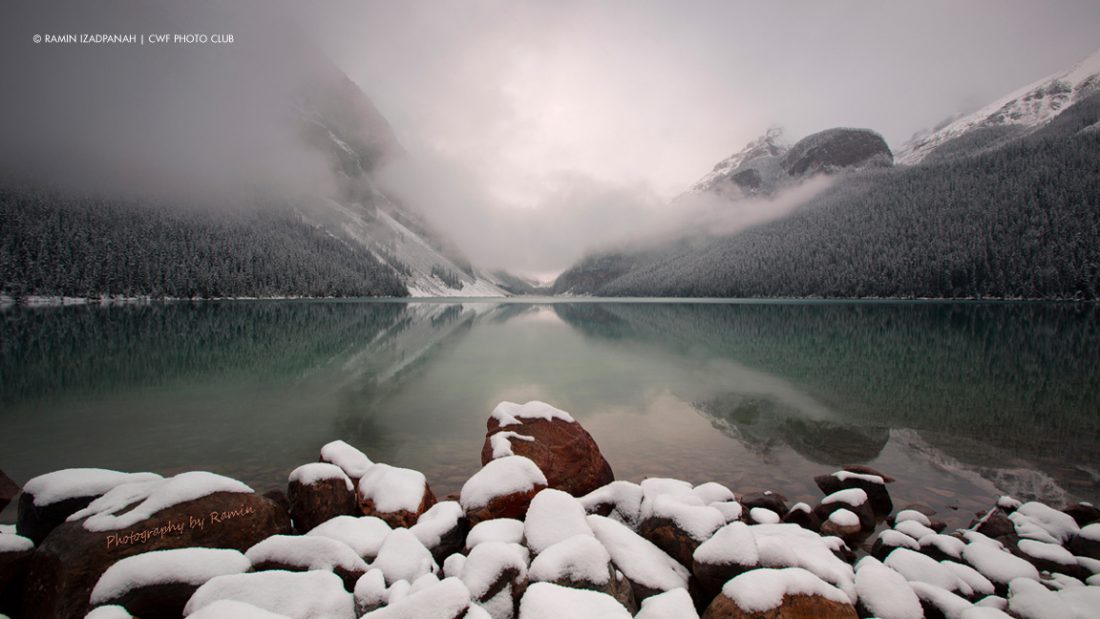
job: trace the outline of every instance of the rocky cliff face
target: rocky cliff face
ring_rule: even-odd
[[[867,129],[835,128],[819,132],[802,139],[792,147],[783,160],[783,168],[790,176],[799,178],[820,172],[831,173],[845,169],[891,166],[893,162],[893,156],[888,146],[880,135]]]

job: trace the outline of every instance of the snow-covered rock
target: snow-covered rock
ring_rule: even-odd
[[[469,617],[467,610],[471,608],[469,592],[463,583],[455,578],[447,578],[416,591],[412,591],[398,599],[391,599],[389,605],[365,614],[361,619],[457,619],[463,616]]]
[[[364,476],[373,463],[363,452],[342,440],[335,440],[323,446],[320,452],[320,461],[335,465],[342,469],[348,477],[356,482]]]
[[[195,589],[212,578],[223,575],[243,573],[251,569],[251,562],[237,550],[206,548],[181,548],[143,553],[122,559],[109,567],[100,577],[90,595],[90,602],[94,605],[120,604],[141,616],[157,616],[167,614],[179,614]]]
[[[472,527],[466,539],[466,549],[471,550],[481,543],[492,542],[523,543],[525,525],[523,521],[507,518],[500,518],[481,522]]]
[[[356,616],[352,594],[346,591],[340,578],[331,572],[323,571],[291,572],[279,571],[260,572],[219,576],[208,581],[197,590],[187,603],[184,614],[188,616],[219,600],[233,600],[246,603],[268,611],[300,619],[351,619]]]
[[[567,493],[555,489],[549,488],[541,491],[531,501],[524,524],[524,534],[527,545],[535,555],[553,545],[576,535],[593,535],[586,519],[586,512],[580,501]]]
[[[269,611],[248,603],[235,600],[224,599],[208,604],[197,611],[187,615],[188,619],[292,619],[286,615]],[[98,617],[95,619],[109,619],[106,617]],[[92,618],[90,614],[86,619]]]
[[[632,482],[624,481],[614,481],[590,492],[579,499],[589,514],[596,514],[609,517],[634,527],[639,521],[644,492],[641,486]]]
[[[165,479],[158,476],[119,484],[91,502],[87,507],[69,516],[68,521],[84,520],[83,526],[87,531],[100,532],[111,531],[129,527],[149,518],[157,512],[176,505],[208,496],[215,493],[253,493],[252,489],[239,481],[212,473],[195,471],[184,473]],[[134,507],[125,509],[136,502]]]
[[[430,551],[408,529],[396,528],[387,536],[379,550],[376,559],[369,565],[373,569],[379,569],[384,573],[386,583],[391,585],[397,581],[404,580],[411,583],[425,574],[438,572],[438,567]]]
[[[684,589],[674,589],[663,593],[652,596],[642,602],[640,611],[635,615],[635,619],[700,619],[696,611],[690,594]]]
[[[463,565],[460,578],[470,592],[471,599],[483,608],[495,619],[510,619],[526,586],[529,551],[520,544],[497,542],[486,542],[478,545],[472,549]]]
[[[573,619],[630,619],[632,614],[611,596],[598,592],[559,586],[548,582],[539,582],[531,585],[523,597],[519,612],[519,619],[560,619],[566,617]]]
[[[529,505],[534,496],[548,486],[545,475],[533,461],[523,456],[508,456],[500,459],[491,460],[465,482],[460,493],[460,502],[472,524],[495,518],[518,518],[526,514]]]
[[[459,552],[465,547],[465,539],[469,529],[464,510],[457,501],[442,501],[434,505],[420,516],[414,526],[410,527],[410,531],[430,550],[438,563],[454,552]]]
[[[293,470],[288,478],[288,493],[289,511],[297,530],[305,532],[312,529],[321,523],[341,515],[350,515],[358,511],[354,484],[341,468],[333,464],[318,462],[302,465]]]
[[[268,538],[251,547],[245,554],[255,571],[272,570],[306,571],[313,570],[325,570],[334,572],[344,580],[347,589],[351,590],[356,582],[367,570],[367,564],[352,548],[342,542],[323,536],[308,536],[277,535]]]
[[[659,548],[621,523],[608,518],[596,515],[589,515],[587,520],[597,539],[608,551],[614,564],[631,582],[636,600],[640,602],[650,596],[677,588],[687,588],[690,574],[687,569]]]
[[[800,608],[800,616],[812,616],[824,619],[838,617],[855,617],[855,612],[848,595],[805,569],[793,567],[780,569],[763,568],[744,573],[732,579],[723,586],[721,595],[715,598],[706,614],[721,617],[730,615],[716,610],[731,605],[743,613],[765,613],[787,606]]]
[[[362,513],[378,517],[385,521],[392,527],[409,527],[415,524],[418,517],[430,508],[436,501],[424,475],[418,471],[378,463],[371,465],[358,483],[358,492]]]
[[[373,560],[391,530],[386,522],[378,518],[371,516],[358,517],[345,515],[336,517],[322,523],[310,530],[305,536],[317,536],[329,538],[343,543],[349,547],[360,557],[366,560]]]
[[[855,583],[859,606],[864,610],[867,616],[873,616],[882,619],[923,619],[923,611],[919,599],[907,582],[904,576],[872,557],[865,557],[856,564]]]

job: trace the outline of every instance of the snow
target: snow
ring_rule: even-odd
[[[856,514],[849,510],[842,508],[833,512],[829,515],[828,520],[839,526],[848,527],[859,526],[859,518]]]
[[[1023,577],[1038,580],[1040,575],[1034,566],[1025,560],[989,545],[969,543],[963,550],[963,556],[964,560],[988,578],[995,583],[1007,584],[1016,578]]]
[[[855,600],[854,573],[851,565],[840,559],[834,554],[832,543],[828,539],[794,524],[776,524],[772,525],[754,525],[749,527],[754,536],[761,565],[770,568],[799,567],[809,571],[845,592],[851,600]],[[844,545],[841,539],[834,542]]]
[[[393,530],[386,538],[379,550],[377,557],[370,567],[382,570],[386,578],[386,582],[391,584],[399,580],[405,580],[411,583],[421,576],[427,573],[437,573],[438,567],[429,551],[409,529],[399,528]]]
[[[687,588],[689,573],[687,569],[650,542],[637,534],[626,526],[609,518],[589,514],[587,518],[589,525],[602,545],[607,549],[614,563],[624,574],[630,580],[645,587],[661,591],[666,591],[679,587]]]
[[[1051,591],[1036,581],[1025,578],[1016,578],[1009,585],[1008,608],[1013,614],[1022,619],[1067,619],[1072,617],[1072,612],[1064,600],[1056,593]]]
[[[775,512],[769,509],[761,507],[754,507],[749,510],[749,517],[754,523],[761,524],[778,524],[781,520],[780,516]]]
[[[453,553],[444,560],[442,571],[445,577],[459,577],[466,561],[466,556],[460,553]]]
[[[522,404],[505,401],[498,404],[491,413],[491,417],[497,420],[500,427],[521,424],[523,419],[541,419],[549,421],[556,419],[569,423],[575,423],[575,419],[568,413],[543,402],[535,400]]]
[[[858,506],[868,502],[867,492],[859,488],[851,488],[838,491],[831,494],[822,499],[821,504],[826,505],[837,503],[841,503],[853,506]]]
[[[345,515],[332,518],[318,525],[307,533],[305,537],[318,536],[335,540],[343,543],[352,549],[358,556],[368,559],[374,558],[391,530],[386,522],[376,517],[370,516],[357,517]]]
[[[439,577],[433,573],[429,573],[421,576],[414,581],[410,587],[409,592],[411,594],[425,589],[439,583],[440,581]]]
[[[122,484],[160,480],[162,476],[151,473],[126,473],[110,470],[91,468],[75,468],[56,471],[36,477],[26,482],[23,487],[23,492],[34,496],[34,504],[40,507],[50,505],[67,499],[101,495]]]
[[[1004,544],[997,540],[976,531],[965,530],[961,532],[963,537],[968,544],[982,544],[991,546],[997,549],[1004,549]]]
[[[515,455],[512,449],[511,439],[515,439],[530,442],[535,441],[534,437],[517,433],[512,431],[505,431],[493,434],[490,438],[490,443],[492,451],[492,458],[495,459]]]
[[[971,566],[953,561],[944,560],[939,563],[951,570],[957,578],[958,578],[977,594],[988,596],[993,594],[995,589],[992,582]]]
[[[313,536],[274,535],[265,539],[248,549],[245,555],[252,565],[259,565],[265,563],[277,563],[312,570],[331,570],[335,568],[341,568],[348,571],[366,571],[367,565],[359,555],[348,545],[329,537]]]
[[[13,524],[0,524],[0,534],[16,534],[17,532],[16,526]]]
[[[589,533],[571,537],[546,548],[532,561],[529,572],[530,579],[534,581],[560,581],[567,580],[580,583],[592,583],[598,585],[604,585],[610,581],[610,573],[609,566],[612,558],[606,548]]]
[[[740,520],[743,513],[743,507],[739,502],[733,501],[711,503],[710,506],[718,510],[723,516],[726,522],[728,523]]]
[[[1077,563],[1075,558],[1070,552],[1060,545],[1041,542],[1028,539],[1020,539],[1018,543],[1019,550],[1031,557],[1045,560],[1071,567],[1076,567]]]
[[[453,617],[461,615],[464,609],[470,607],[470,593],[462,582],[455,578],[447,578],[420,590],[414,591],[396,601],[391,601],[389,605],[364,615],[362,619],[437,619],[441,617]]]
[[[251,567],[250,561],[238,550],[211,548],[180,548],[142,553],[121,559],[105,570],[90,593],[90,604],[97,605],[120,598],[130,591],[154,585],[181,583],[198,586],[217,576],[247,572]]]
[[[886,566],[898,572],[908,580],[927,583],[952,592],[966,586],[964,582],[955,575],[954,571],[926,555],[904,548],[897,548],[888,555],[885,561]]]
[[[1094,559],[1090,557],[1076,556],[1075,559],[1077,560],[1078,566],[1086,570],[1092,574],[1100,574],[1100,560]]]
[[[354,486],[348,476],[343,469],[333,464],[320,462],[306,464],[298,467],[293,470],[288,477],[288,481],[292,483],[297,483],[308,486],[328,479],[343,480],[349,492],[354,490]]]
[[[1038,502],[1028,502],[1020,506],[1010,517],[1019,526],[1021,518],[1025,518],[1041,528],[1061,543],[1065,543],[1079,532],[1080,528],[1072,517],[1065,513]]]
[[[28,538],[16,534],[4,533],[0,533],[0,553],[15,552],[21,552],[34,549],[34,542]]]
[[[918,541],[921,548],[933,547],[950,557],[957,559],[961,558],[963,549],[967,544],[959,538],[941,534],[932,534],[921,537]]]
[[[722,503],[735,501],[735,495],[730,489],[723,485],[715,482],[708,482],[696,486],[691,492],[705,504]]]
[[[1085,526],[1080,529],[1078,533],[1079,538],[1100,543],[1100,523],[1094,523]]]
[[[1000,610],[1007,610],[1008,604],[1008,600],[1003,597],[995,595],[987,595],[973,604],[976,606],[980,606],[996,608]]]
[[[650,513],[642,514],[644,518],[654,517],[670,520],[680,529],[696,541],[700,542],[706,540],[717,530],[726,524],[726,519],[722,512],[715,508],[703,505],[688,505],[671,495],[659,495],[651,504]]]
[[[460,502],[463,508],[468,511],[485,506],[495,498],[511,494],[526,492],[539,485],[543,486],[547,484],[546,477],[534,462],[524,456],[508,456],[503,458],[492,460],[465,482],[460,493]]]
[[[123,607],[118,605],[106,605],[93,608],[85,617],[85,619],[132,619],[132,615]],[[6,618],[6,615],[0,614],[0,617]]]
[[[1003,611],[993,607],[985,607],[975,605],[970,608],[964,609],[959,615],[959,619],[1015,619]]]
[[[71,522],[87,518],[82,525],[88,531],[109,531],[129,527],[149,518],[159,511],[181,503],[198,499],[217,492],[240,493],[253,493],[252,489],[237,480],[207,472],[185,472],[166,479],[158,477],[120,484],[93,501],[84,509],[72,514],[67,520]],[[120,511],[137,502],[141,502],[132,509],[119,515]]]
[[[876,559],[868,556],[860,560],[856,565],[855,582],[856,591],[860,602],[871,614],[882,619],[923,619],[923,611],[919,599],[902,575],[886,566]]]
[[[651,596],[642,601],[639,613],[635,615],[635,619],[700,619],[695,609],[690,595],[687,590],[677,588],[657,595]]]
[[[372,608],[385,605],[389,598],[384,575],[380,569],[370,569],[356,581],[353,594],[358,609]]]
[[[1012,511],[1020,507],[1022,503],[1013,497],[1007,495],[1003,495],[997,499],[997,506],[1007,511]]]
[[[463,566],[460,579],[467,587],[473,600],[481,600],[500,579],[503,573],[508,570],[515,570],[514,580],[521,581],[526,580],[529,554],[526,548],[519,544],[499,542],[488,542],[477,546],[470,552]]]
[[[934,530],[914,520],[905,520],[907,521],[897,522],[893,528],[895,530],[905,534],[915,540],[919,540],[927,535],[933,535],[937,533]]]
[[[842,591],[829,584],[808,570],[796,567],[778,569],[763,568],[743,573],[728,581],[722,588],[722,593],[735,602],[738,607],[747,612],[764,612],[778,607],[782,604],[784,595],[815,595],[842,604],[851,604],[849,597]]]
[[[579,499],[587,512],[592,513],[599,505],[613,505],[612,516],[629,524],[635,524],[639,520],[641,505],[643,498],[643,490],[640,485],[625,481],[614,481],[585,495]]]
[[[631,615],[620,603],[610,596],[600,592],[564,587],[545,582],[540,582],[531,585],[522,599],[519,612],[519,619],[631,619]]]
[[[443,501],[437,503],[419,516],[416,524],[410,527],[410,531],[428,548],[433,548],[441,544],[442,536],[456,528],[461,520],[466,514],[459,503],[455,501]]]
[[[1058,595],[1072,610],[1072,619],[1095,619],[1096,615],[1096,609],[1100,607],[1100,588],[1089,586],[1081,587],[1070,588],[1060,591]]]
[[[332,572],[322,571],[292,572],[276,570],[259,572],[218,576],[200,586],[187,603],[183,615],[188,616],[218,600],[229,599],[251,604],[262,609],[300,619],[352,619],[355,615],[353,596],[346,591],[340,578]]]
[[[525,518],[524,531],[527,546],[536,554],[557,543],[576,535],[593,535],[587,523],[585,509],[579,501],[568,493],[555,489],[548,488],[539,492],[531,502]]]
[[[188,619],[291,619],[285,615],[268,611],[251,604],[235,600],[223,599],[214,602],[191,614],[187,615]]]
[[[921,545],[904,533],[892,529],[888,529],[879,533],[879,538],[884,545],[893,546],[896,548],[904,548],[912,550],[921,550]]]
[[[390,586],[387,592],[387,603],[390,604],[396,603],[405,597],[410,594],[411,586],[407,580],[398,580]]]
[[[713,565],[730,565],[753,566],[757,565],[760,559],[754,536],[749,526],[742,522],[733,522],[722,527],[709,539],[698,546],[693,555],[695,562]]]
[[[417,512],[426,494],[427,484],[425,476],[418,471],[377,463],[368,469],[367,473],[360,479],[358,488],[361,501],[372,500],[377,511],[383,513],[391,513],[401,511]]]
[[[522,543],[524,536],[525,526],[523,522],[515,519],[501,518],[481,522],[474,526],[467,535],[466,548],[471,549],[482,543],[497,541],[501,542]]]
[[[881,476],[877,475],[856,473],[848,471],[840,471],[832,473],[832,476],[842,482],[850,480],[856,480],[878,485],[885,485],[885,481]]]
[[[895,524],[908,521],[915,521],[924,526],[925,527],[931,527],[931,520],[924,514],[915,510],[908,509],[899,511],[895,516]]]
[[[940,610],[947,619],[960,619],[961,613],[973,606],[969,601],[940,587],[920,581],[910,581],[909,585],[917,596],[923,601]]]

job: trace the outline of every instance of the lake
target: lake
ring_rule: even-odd
[[[30,309],[0,311],[0,468],[17,481],[68,466],[171,473],[205,469],[241,479],[259,490],[285,486],[286,475],[297,465],[315,460],[322,444],[341,437],[378,461],[424,471],[438,497],[453,492],[479,467],[487,414],[500,401],[543,400],[570,412],[592,433],[620,480],[669,475],[694,482],[718,481],[741,493],[772,488],[797,501],[821,498],[811,478],[854,462],[869,465],[899,478],[890,488],[898,507],[916,501],[930,505],[958,527],[1002,493],[1059,503],[1100,498],[1100,308],[1090,304],[942,302],[698,302],[519,299],[503,302],[240,301]],[[0,520],[14,520],[14,504]]]

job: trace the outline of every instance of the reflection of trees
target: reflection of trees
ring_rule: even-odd
[[[554,305],[561,318],[590,336],[647,341],[687,357],[729,359],[791,381],[853,424],[938,430],[983,441],[1013,452],[1039,456],[1056,453],[1065,458],[1095,459],[1100,435],[1100,404],[1095,387],[1100,366],[1100,309],[1088,304],[919,303],[646,304]]]

